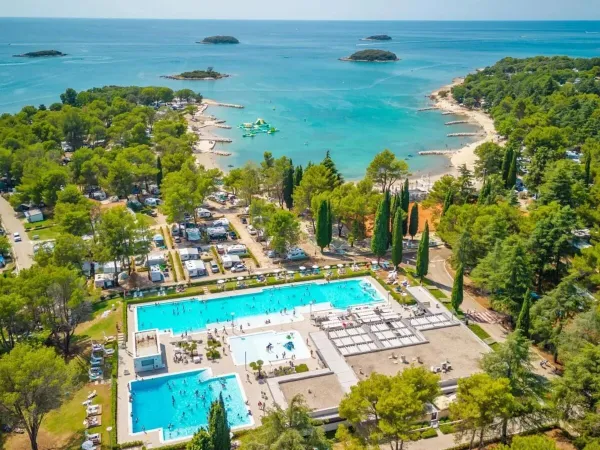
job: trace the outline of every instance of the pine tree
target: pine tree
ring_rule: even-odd
[[[444,216],[447,211],[452,205],[454,200],[454,196],[453,192],[450,188],[445,195],[444,201],[441,215]]]
[[[209,414],[209,429],[208,431],[211,437],[213,443],[212,448],[214,450],[231,450],[230,428],[228,423],[227,414],[222,395],[220,394],[219,399],[212,403]]]
[[[186,450],[213,450],[212,440],[210,435],[205,429],[201,428],[194,435],[191,441],[187,443]]]
[[[409,210],[410,199],[409,184],[408,179],[406,179],[403,188],[401,192],[402,197],[401,201],[402,209],[405,212],[403,224],[403,233],[405,236],[408,232],[408,228]]]
[[[294,186],[296,187],[301,183],[303,176],[303,169],[301,165],[299,165],[295,167],[294,176]]]
[[[508,189],[514,189],[515,185],[516,185],[517,175],[517,153],[513,151],[513,157],[510,166],[507,178],[505,187]]]
[[[162,164],[160,156],[158,157],[157,158],[157,162],[156,164],[158,172],[157,171],[156,180],[157,185],[160,189],[162,183],[163,175]]]
[[[327,200],[322,200],[319,206],[317,215],[316,234],[316,241],[322,252],[325,247],[329,245],[331,232],[330,221],[329,209]]]
[[[478,203],[484,205],[488,204],[490,195],[491,193],[491,187],[490,183],[486,180],[485,180],[479,194]]]
[[[371,249],[377,257],[379,261],[382,256],[384,256],[388,247],[388,230],[389,218],[386,214],[387,208],[385,205],[385,197],[379,204],[376,214],[372,240],[371,241]]]
[[[452,291],[451,296],[451,303],[454,310],[458,313],[460,309],[460,305],[462,304],[463,300],[464,266],[460,264],[457,271],[454,279]]]
[[[294,184],[294,171],[293,166],[290,161],[289,167],[285,170],[283,192],[283,196],[287,209],[291,210],[293,206],[293,194],[295,185]]]
[[[591,152],[587,153],[585,160],[584,181],[586,186],[590,185],[592,181],[591,172],[591,167],[592,157]]]
[[[321,164],[325,166],[330,172],[330,185],[331,189],[340,186],[344,181],[342,176],[337,169],[335,164],[331,158],[329,150],[327,150],[326,155],[324,159]]]
[[[412,240],[414,237],[417,233],[418,231],[419,217],[418,210],[418,205],[415,201],[412,206],[410,215],[409,230],[409,234]]]
[[[513,156],[513,152],[512,148],[508,147],[505,151],[503,159],[502,168],[502,179],[505,183],[506,184],[511,163],[512,163]]]
[[[403,240],[402,227],[403,217],[404,213],[401,208],[397,208],[395,214],[393,222],[393,231],[392,242],[391,259],[395,269],[400,265],[402,261],[403,251]]]
[[[426,222],[424,231],[422,234],[417,253],[416,270],[416,274],[421,280],[426,276],[428,272],[429,258],[429,229],[428,222]]]
[[[520,331],[524,337],[529,337],[530,319],[531,297],[529,290],[527,290],[521,308],[516,325],[516,329]]]

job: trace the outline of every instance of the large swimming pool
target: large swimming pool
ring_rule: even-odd
[[[253,418],[248,415],[244,396],[238,378],[235,374],[212,378],[210,369],[205,369],[157,377],[131,382],[131,430],[136,433],[158,429],[162,429],[162,437],[164,441],[189,437],[200,427],[207,427],[209,410],[212,401],[216,400],[222,392],[227,411],[228,421],[231,428],[250,425],[254,423]]]
[[[160,303],[137,306],[137,331],[156,329],[163,331],[171,331],[174,335],[186,332],[196,332],[206,330],[207,325],[217,324],[224,325],[230,324],[233,319],[236,327],[240,325],[246,326],[246,322],[239,319],[265,315],[274,319],[286,316],[293,320],[297,308],[304,310],[308,309],[311,301],[315,310],[325,307],[329,308],[344,309],[361,304],[367,304],[384,300],[368,279],[355,279],[326,283],[315,282],[266,288],[259,292],[250,293],[205,300],[196,298]]]

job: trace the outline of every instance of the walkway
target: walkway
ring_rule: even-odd
[[[12,245],[17,271],[31,267],[33,263],[33,245],[29,238],[21,221],[18,219],[14,210],[7,200],[0,196],[0,217],[8,238]],[[20,242],[14,242],[13,235],[14,231],[20,234],[22,241]]]
[[[348,365],[344,359],[335,348],[331,340],[327,337],[326,332],[322,331],[310,333],[310,338],[314,343],[321,357],[329,368],[337,377],[344,392],[349,394],[350,388],[358,383],[358,379],[353,371]]]

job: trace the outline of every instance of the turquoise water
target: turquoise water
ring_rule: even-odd
[[[312,300],[316,305],[330,303],[334,308],[345,309],[352,306],[384,300],[368,281],[350,280],[322,284],[310,283],[281,287],[268,288],[254,294],[245,294],[207,300],[192,299],[173,302],[164,302],[136,307],[137,315],[137,330],[158,329],[162,331],[171,330],[173,334],[202,331],[206,329],[206,325],[219,323],[224,325],[233,318],[236,322],[240,319],[268,313],[277,317],[285,307],[288,314],[296,307],[308,306]]]
[[[234,375],[212,378],[204,371],[196,371],[163,376],[144,380],[131,382],[132,410],[132,432],[137,433],[162,428],[163,440],[179,439],[193,435],[197,429],[208,425],[208,418],[211,402],[218,399],[221,393],[226,407],[228,420],[230,427],[249,425],[253,423],[252,418],[248,416],[244,398],[238,378]]]
[[[432,171],[447,163],[443,157],[417,157],[418,150],[460,147],[464,140],[445,137],[449,130],[442,124],[449,119],[436,112],[417,113],[417,109],[427,103],[426,95],[455,78],[506,56],[521,57],[537,55],[597,56],[600,52],[600,22],[340,22],[113,20],[58,19],[0,19],[0,111],[13,112],[28,104],[53,103],[68,86],[79,90],[108,84],[165,85],[175,88],[189,87],[202,92],[206,97],[246,105],[245,110],[217,109],[209,110],[234,126],[261,117],[282,130],[279,134],[243,139],[239,129],[225,130],[221,134],[234,138],[234,143],[222,147],[235,153],[224,164],[240,165],[249,160],[260,160],[264,151],[272,151],[275,156],[288,155],[297,163],[321,160],[327,148],[347,178],[360,178],[375,153],[387,147],[403,158],[413,154],[408,160],[412,171]],[[377,47],[395,52],[403,60],[390,64],[365,64],[340,62],[338,58],[367,47]],[[208,67],[233,76],[213,82],[186,82],[161,79],[160,75]],[[54,48],[69,54],[66,58],[27,60],[12,58],[11,54]],[[213,34],[233,34],[243,43],[232,46],[214,46],[193,44],[201,38]],[[393,35],[393,40],[385,43],[360,42],[359,38],[376,33]],[[452,132],[469,131],[467,127],[452,127]]]

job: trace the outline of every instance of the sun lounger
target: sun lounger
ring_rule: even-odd
[[[347,330],[343,329],[339,331],[338,332],[338,336],[341,338],[348,337],[348,333]]]
[[[371,342],[367,344],[370,350],[377,350],[378,348],[376,344],[372,342]]]
[[[391,346],[390,342],[386,340],[382,340],[384,341],[381,341],[382,345],[386,348],[390,348]]]
[[[352,336],[352,341],[356,344],[362,344],[364,341],[362,337],[362,336],[358,335],[360,336]]]
[[[86,434],[86,439],[93,442],[96,446],[97,445],[101,444],[101,434],[99,433],[93,433],[91,434]]]
[[[341,339],[334,339],[333,342],[336,347],[342,347],[345,345],[343,344]]]
[[[411,340],[410,339],[406,337],[402,337],[401,339],[400,337],[400,341],[404,347],[411,344]]]
[[[90,428],[101,426],[101,417],[99,416],[95,416],[84,420],[84,426],[89,429]]]
[[[349,354],[351,354],[358,353],[359,351],[357,346],[356,345],[352,345],[345,348],[349,349],[348,350]]]
[[[353,342],[351,338],[347,337],[348,338],[342,338],[341,340],[344,346],[348,346],[353,345]]]
[[[344,356],[348,355],[349,353],[348,349],[346,347],[343,347],[339,348],[340,353]]]
[[[359,352],[367,352],[369,351],[369,347],[368,344],[359,344],[358,347]]]
[[[355,336],[359,334],[359,330],[353,328],[351,329],[346,330],[349,336]]]
[[[385,339],[391,339],[395,337],[395,334],[391,331],[385,331],[382,333]]]
[[[95,397],[97,395],[97,391],[95,390],[94,390],[88,394],[87,399],[91,399]]]
[[[385,337],[384,337],[382,332],[375,332],[375,337],[379,340],[385,340]]]
[[[416,336],[412,335],[409,338],[411,342],[415,344],[420,342],[418,338]]]

